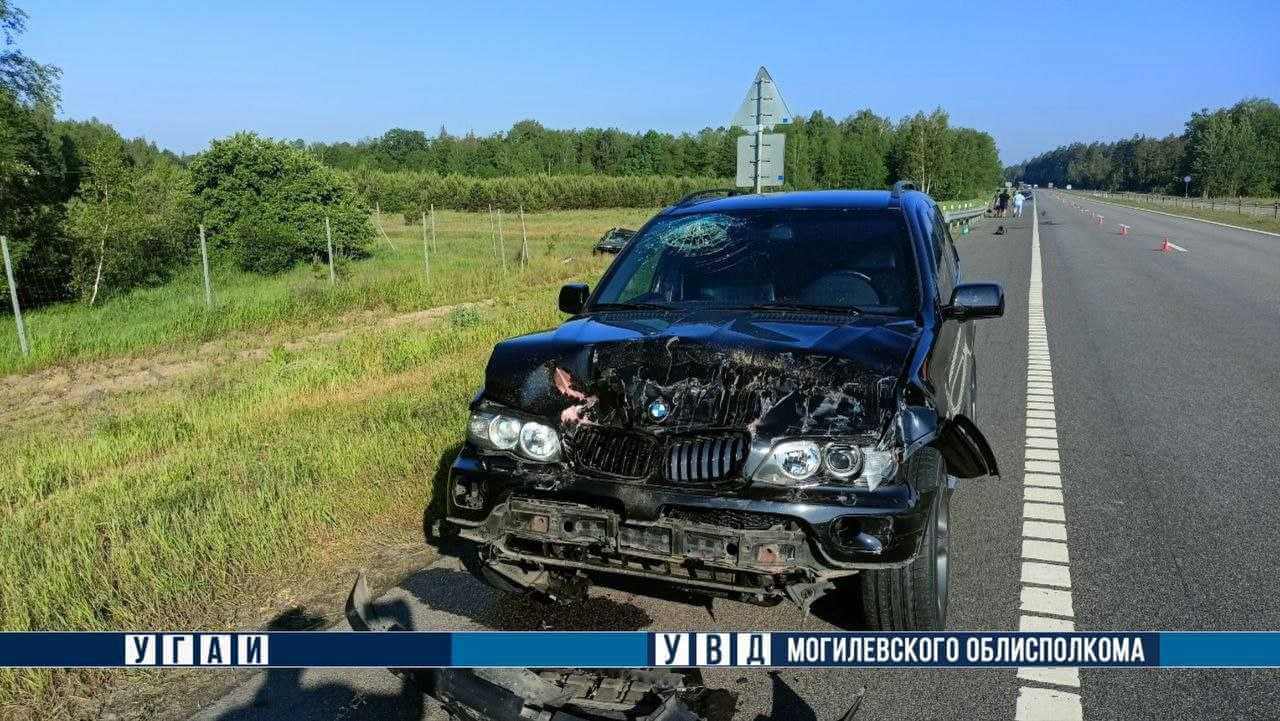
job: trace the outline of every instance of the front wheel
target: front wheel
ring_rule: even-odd
[[[909,482],[916,488],[936,488],[933,507],[919,554],[911,564],[897,568],[862,572],[862,594],[864,619],[869,628],[888,631],[936,631],[945,628],[949,586],[949,504],[951,492],[947,484],[945,463],[937,449],[927,448],[915,453],[908,463]]]

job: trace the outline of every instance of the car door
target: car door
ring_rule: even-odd
[[[960,322],[940,315],[941,325],[938,332],[937,365],[944,373],[935,379],[943,404],[942,412],[946,416],[971,413],[973,402],[973,324]],[[931,246],[937,293],[936,303],[939,310],[949,304],[955,287],[961,282],[959,260],[947,226],[940,212],[935,209],[933,216]]]

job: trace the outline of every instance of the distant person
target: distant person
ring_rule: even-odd
[[[1018,218],[1022,217],[1024,201],[1024,195],[1020,192],[1014,195],[1013,200],[1013,217]]]
[[[1000,193],[997,204],[997,213],[998,217],[1005,217],[1008,208],[1010,197],[1007,189],[1000,191]]]

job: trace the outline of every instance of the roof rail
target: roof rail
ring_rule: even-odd
[[[906,191],[918,190],[917,186],[910,181],[905,180],[901,180],[893,183],[891,196],[896,198],[901,196]]]
[[[686,195],[674,203],[672,207],[680,207],[716,198],[727,197],[744,194],[748,191],[738,188],[724,188],[722,189],[709,189],[692,192]]]

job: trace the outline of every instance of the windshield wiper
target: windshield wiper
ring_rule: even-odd
[[[653,310],[672,311],[673,307],[665,304],[636,302],[602,302],[593,304],[587,311],[590,312],[601,310]]]
[[[786,310],[802,312],[824,312],[837,314],[860,315],[866,313],[858,307],[826,304],[815,304],[785,301],[776,301],[772,302],[754,304],[749,307],[753,310]]]

